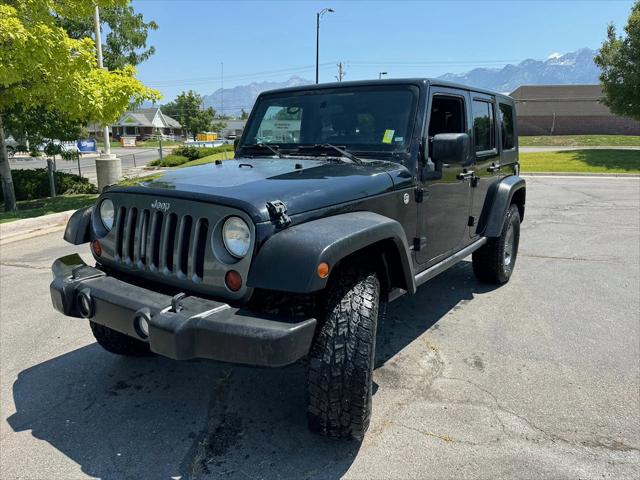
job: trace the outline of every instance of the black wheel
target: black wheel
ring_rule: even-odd
[[[473,268],[475,276],[481,281],[486,283],[503,284],[508,281],[513,271],[516,262],[519,242],[520,230],[520,217],[518,209],[515,204],[511,204],[507,212],[500,237],[489,239],[487,243],[473,253],[472,260]]]
[[[144,342],[128,336],[104,326],[94,322],[90,322],[91,329],[95,338],[100,346],[112,353],[125,356],[148,356],[152,354],[148,344]]]
[[[349,268],[339,272],[329,288],[324,320],[310,353],[309,360],[307,389],[308,397],[308,416],[309,426],[312,431],[329,437],[362,439],[369,426],[372,402],[372,375],[375,350],[376,332],[380,293],[380,283],[376,274],[361,268]]]

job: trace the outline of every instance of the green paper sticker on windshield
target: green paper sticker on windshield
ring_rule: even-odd
[[[382,141],[382,143],[389,144],[391,144],[393,140],[393,135],[394,137],[395,130],[387,129],[384,134]]]

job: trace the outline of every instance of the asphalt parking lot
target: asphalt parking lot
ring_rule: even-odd
[[[306,428],[304,405],[304,369],[302,364],[276,370],[247,368],[204,361],[179,363],[161,358],[123,359],[102,351],[94,342],[86,322],[54,313],[49,301],[50,263],[58,256],[76,251],[86,253],[86,246],[75,247],[64,243],[60,232],[0,247],[1,479],[90,478],[119,479],[202,478],[381,479],[398,478],[638,478],[640,470],[640,178],[588,178],[530,177],[517,267],[510,284],[496,289],[475,282],[468,260],[423,286],[416,295],[393,302],[379,333],[371,428],[363,443],[331,441],[311,435]]]

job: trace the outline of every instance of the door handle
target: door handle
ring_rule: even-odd
[[[458,174],[456,178],[459,180],[466,180],[474,178],[475,174],[474,171],[466,171],[468,172],[463,172],[459,174]]]
[[[501,165],[499,164],[492,164],[491,166],[487,167],[487,172],[489,172],[493,173],[501,170]]]

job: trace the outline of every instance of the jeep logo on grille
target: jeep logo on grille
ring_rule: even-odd
[[[170,209],[170,203],[166,202],[161,202],[156,199],[151,205],[151,209],[152,208],[165,212]]]

